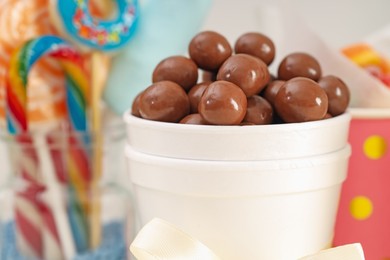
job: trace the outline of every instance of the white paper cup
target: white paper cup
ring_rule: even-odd
[[[167,220],[198,239],[210,248],[222,259],[278,259],[296,259],[316,252],[329,246],[332,240],[335,217],[339,198],[340,186],[346,177],[350,148],[347,144],[341,150],[321,155],[295,159],[259,161],[204,161],[167,158],[144,154],[128,146],[126,152],[130,177],[134,190],[138,212],[142,225],[157,217]]]
[[[166,123],[147,120],[133,117],[128,110],[124,116],[127,127],[128,144],[136,150],[148,154],[159,156],[183,159],[241,161],[283,159],[304,157],[328,153],[339,150],[346,146],[349,126],[351,115],[347,113],[330,119],[310,122],[272,125],[246,126],[210,126]]]

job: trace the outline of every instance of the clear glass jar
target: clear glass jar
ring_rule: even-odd
[[[125,130],[123,124],[118,122],[105,127],[101,136],[95,136],[89,133],[75,133],[57,132],[15,135],[1,134],[0,145],[0,162],[2,175],[0,182],[0,260],[36,259],[75,259],[79,260],[100,259],[126,259],[128,255],[128,247],[134,231],[134,221],[131,197],[125,181],[125,164],[123,150],[125,139]],[[97,137],[103,137],[101,146],[97,146]],[[96,156],[100,151],[101,156],[97,164]]]

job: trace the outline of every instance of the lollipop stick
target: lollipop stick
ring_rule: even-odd
[[[55,175],[55,169],[52,163],[50,153],[48,149],[44,133],[37,133],[34,137],[34,144],[37,150],[38,157],[40,162],[42,177],[47,187],[48,201],[47,201],[49,206],[52,210],[60,239],[61,248],[63,249],[63,252],[66,259],[72,259],[75,254],[75,246],[73,242],[71,231],[68,220],[63,198],[61,192],[61,187]]]
[[[93,171],[91,189],[91,198],[90,221],[90,244],[91,248],[96,248],[100,243],[102,234],[101,233],[101,209],[99,183],[102,173],[102,151],[103,143],[101,133],[101,109],[100,105],[102,93],[105,85],[106,73],[102,68],[102,62],[108,63],[109,61],[105,55],[96,51],[92,53],[91,63],[92,85],[91,89],[92,95],[91,103],[92,111],[92,131],[94,139],[93,148]]]

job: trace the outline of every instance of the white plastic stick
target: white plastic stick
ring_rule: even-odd
[[[45,133],[36,133],[34,136],[34,144],[36,148],[41,169],[42,176],[47,188],[47,201],[50,208],[53,212],[53,214],[56,226],[57,227],[60,240],[61,247],[63,251],[65,259],[73,259],[75,252],[75,247],[74,242],[72,236],[71,229],[67,217],[66,207],[65,207],[61,192],[61,187],[55,175],[55,169],[51,159],[50,153],[47,145],[45,137]]]

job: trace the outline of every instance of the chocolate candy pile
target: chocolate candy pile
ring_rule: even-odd
[[[135,116],[150,120],[191,124],[216,125],[258,125],[276,123],[287,123],[311,121],[324,119],[342,114],[346,109],[349,103],[350,95],[348,88],[341,79],[335,76],[322,76],[321,66],[316,59],[307,53],[293,53],[285,57],[278,66],[278,74],[276,78],[271,75],[268,68],[275,56],[275,47],[272,41],[266,36],[260,33],[246,33],[237,39],[233,50],[226,38],[218,33],[211,31],[205,31],[196,35],[189,44],[189,58],[182,56],[174,56],[166,58],[157,65],[152,76],[153,84],[137,96],[133,103],[131,113]],[[197,80],[201,71],[201,81]]]

